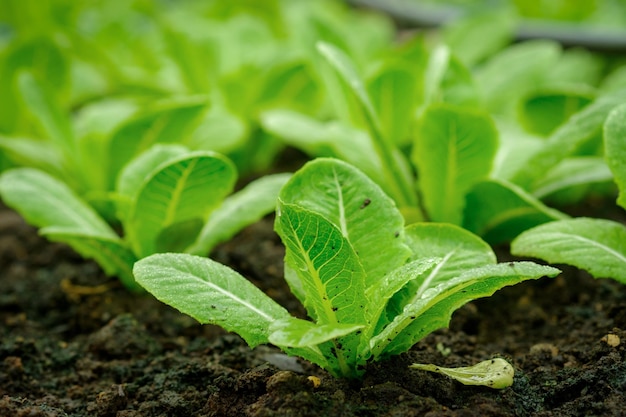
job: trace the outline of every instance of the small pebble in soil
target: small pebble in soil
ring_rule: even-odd
[[[279,371],[267,379],[267,392],[293,393],[305,390],[310,389],[310,382],[306,377],[296,374],[290,371]]]
[[[555,345],[548,343],[539,343],[532,346],[529,351],[530,354],[538,356],[545,355],[549,355],[549,357],[554,358],[559,354],[559,349]]]
[[[612,347],[616,347],[620,345],[621,341],[619,336],[615,334],[607,334],[600,340]]]

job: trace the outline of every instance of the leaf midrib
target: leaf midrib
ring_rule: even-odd
[[[265,321],[270,322],[276,319],[243,299],[228,291],[224,289],[218,285],[210,281],[203,280],[203,279],[191,273],[187,273],[186,276],[192,278],[188,280],[191,282],[195,281],[200,283],[201,285],[206,286],[210,288],[232,300],[247,309],[254,312],[258,315],[262,317]],[[176,272],[178,274],[181,272],[177,269]]]
[[[175,186],[171,194],[170,203],[167,208],[166,215],[163,221],[164,227],[170,225],[174,221],[176,214],[181,198],[183,192],[187,184],[188,179],[198,162],[198,159],[192,159],[187,167],[185,167],[177,181]]]
[[[584,237],[579,235],[561,232],[548,232],[547,235],[551,235],[558,239],[558,241],[564,241],[568,238],[572,239],[586,243],[603,251],[607,253],[617,259],[622,263],[626,264],[626,255],[623,254],[615,250],[608,246],[589,238]]]

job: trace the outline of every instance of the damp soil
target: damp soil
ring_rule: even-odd
[[[14,212],[0,205],[0,416],[117,416],[343,416],[626,416],[626,287],[611,280],[596,280],[576,269],[563,267],[564,273],[557,278],[532,281],[505,288],[493,296],[467,304],[455,313],[449,329],[437,330],[406,353],[383,362],[371,364],[360,382],[335,379],[319,368],[266,345],[250,350],[240,338],[213,326],[204,326],[145,295],[130,294],[114,280],[106,277],[95,263],[83,260],[66,246],[44,240]],[[249,227],[213,253],[212,257],[236,269],[293,313],[303,317],[304,310],[288,292],[282,278],[283,247],[273,230],[270,216]],[[465,386],[441,376],[408,368],[414,362],[451,366],[469,365],[496,356],[507,358],[517,370],[513,386],[504,390]]]

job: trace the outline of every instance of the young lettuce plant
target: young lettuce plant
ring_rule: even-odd
[[[619,222],[596,218],[576,218],[560,221],[547,223],[528,230],[512,241],[511,250],[514,254],[540,258],[552,263],[565,263],[584,269],[597,278],[613,278],[626,284],[626,226]],[[619,189],[617,204],[626,210],[626,105],[622,105],[611,112],[604,125],[604,140],[606,161],[612,172]]]
[[[318,43],[318,49],[346,88],[335,93],[337,101],[362,116],[356,120],[337,120],[324,123],[291,111],[270,110],[263,115],[264,129],[313,155],[331,155],[352,163],[377,182],[396,202],[409,223],[426,219],[430,221],[454,223],[484,237],[490,243],[509,240],[525,229],[547,221],[567,218],[568,216],[549,208],[530,193],[505,178],[496,178],[491,175],[498,155],[499,133],[491,116],[479,106],[478,99],[466,98],[454,90],[471,91],[471,78],[445,47],[436,48],[424,58],[424,70],[420,76],[407,75],[408,57],[427,54],[419,49],[419,42],[407,46],[412,52],[399,53],[383,62],[381,73],[368,83],[360,75],[356,66],[344,51],[328,43]],[[402,123],[413,128],[409,142],[398,142],[398,134],[389,125],[391,123],[385,107],[395,108],[395,101],[414,103],[400,108],[403,117],[396,116],[393,123]],[[450,76],[459,84],[450,86]],[[384,106],[390,100],[394,106]]]
[[[523,231],[540,224],[569,217],[545,205],[544,200],[563,204],[564,196],[583,196],[592,184],[611,181],[610,171],[597,152],[599,132],[609,112],[626,98],[625,90],[590,94],[595,77],[580,75],[581,64],[592,75],[598,63],[590,57],[574,55],[553,42],[528,42],[507,48],[470,74],[443,45],[429,51],[419,42],[413,40],[363,69],[358,67],[346,50],[327,43],[318,43],[318,50],[338,80],[332,99],[339,109],[335,120],[321,121],[292,111],[274,110],[263,113],[263,126],[269,132],[312,155],[337,157],[357,166],[375,181],[395,200],[408,222],[426,219],[460,225],[493,244],[509,241]],[[519,106],[523,122],[516,120],[515,110]],[[566,89],[563,85],[588,87]]]
[[[0,194],[7,205],[15,209],[30,223],[40,228],[40,233],[51,240],[67,243],[83,256],[96,260],[107,274],[117,276],[128,289],[140,290],[132,275],[132,267],[135,261],[154,253],[174,251],[207,254],[218,243],[229,238],[242,228],[274,210],[276,195],[288,178],[288,174],[277,174],[254,181],[242,190],[230,196],[235,184],[237,174],[232,162],[222,155],[207,151],[191,152],[181,145],[156,145],[131,161],[122,171],[118,179],[114,196],[117,214],[124,233],[123,238],[84,200],[62,181],[40,170],[32,168],[18,168],[7,171],[0,176]]]
[[[0,135],[0,148],[15,165],[39,169],[60,179],[89,203],[108,220],[113,220],[112,207],[108,200],[108,195],[114,188],[116,179],[125,165],[140,153],[157,143],[175,143],[187,145],[190,134],[208,108],[208,98],[204,96],[189,96],[181,98],[169,98],[154,101],[149,105],[142,106],[140,97],[110,98],[89,104],[80,109],[75,116],[62,106],[53,93],[53,89],[44,81],[29,72],[21,72],[16,78],[16,86],[25,104],[25,113],[30,117],[34,132],[26,133],[27,137]]]
[[[338,160],[321,158],[308,163],[287,182],[280,192],[275,227],[286,248],[285,277],[292,291],[305,307],[311,320],[303,320],[295,317],[235,271],[210,259],[182,254],[155,254],[137,262],[133,270],[136,281],[157,298],[204,323],[216,324],[239,335],[252,347],[265,343],[274,344],[289,354],[300,356],[320,366],[336,377],[357,378],[362,375],[368,362],[404,352],[431,332],[448,325],[452,312],[470,300],[491,295],[500,288],[529,279],[556,275],[559,270],[529,262],[497,263],[494,253],[484,241],[462,228],[450,224],[416,223],[404,228],[404,219],[392,200],[366,175],[349,164]]]

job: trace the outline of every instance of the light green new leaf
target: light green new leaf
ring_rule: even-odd
[[[339,74],[352,90],[354,92],[365,112],[365,116],[370,119],[370,123],[378,124],[378,118],[371,100],[368,94],[365,86],[353,63],[347,55],[342,50],[331,44],[323,42],[318,42],[317,47],[318,50]]]
[[[108,136],[123,123],[128,120],[137,112],[139,105],[133,98],[124,96],[121,97],[111,96],[95,101],[86,103],[77,110],[72,119],[72,123],[74,127],[76,136],[79,141],[84,140],[90,140],[86,138],[97,136]]]
[[[310,361],[322,367],[335,376],[345,376],[345,363],[343,369],[336,355],[338,348],[344,348],[343,338],[360,329],[362,325],[342,324],[327,324],[321,325],[293,317],[286,319],[278,320],[271,324],[269,341],[291,355],[297,355]]]
[[[41,234],[51,240],[66,243],[82,256],[89,259],[94,259],[102,268],[107,275],[118,277],[125,287],[132,291],[141,291],[142,289],[135,281],[132,272],[133,264],[137,261],[136,257],[120,238],[111,238],[95,235],[90,235],[84,232],[67,230],[65,228],[52,226],[41,229]]]
[[[209,63],[216,61],[215,52],[211,46],[211,42],[206,42],[202,43],[198,42],[194,43],[192,39],[182,31],[174,27],[174,24],[166,23],[161,26],[165,45],[169,53],[169,56],[177,66],[181,74],[183,80],[188,90],[196,92],[209,92],[211,88],[211,77],[215,70]]]
[[[345,324],[336,323],[319,325],[312,322],[293,317],[276,321],[270,327],[271,333],[269,337],[270,343],[283,347],[314,347],[328,341],[342,337],[363,328],[363,325]]]
[[[361,303],[364,299],[366,273],[348,239],[344,236],[339,228],[321,215],[299,206],[285,203],[279,200],[275,228],[286,248],[285,262],[297,275],[301,283],[305,298],[303,302],[310,316],[320,324],[331,324],[342,323],[365,324],[365,306]]]
[[[250,183],[246,187],[225,199],[222,204],[212,212],[194,243],[185,250],[185,252],[198,255],[208,255],[217,244],[230,238],[246,226],[255,222],[275,210],[279,191],[291,176],[291,174],[275,174],[264,176]]]
[[[460,227],[449,224],[439,223],[417,223],[408,226],[405,230],[405,241],[413,252],[412,259],[421,259],[430,257],[442,259],[423,282],[419,282],[420,290],[417,291],[421,293],[426,289],[458,276],[465,271],[474,267],[487,265],[496,263],[496,257],[491,248],[487,243],[477,236]]]
[[[562,263],[572,265],[588,271],[596,278],[613,278],[626,284],[626,227],[616,222],[602,219],[582,218],[577,218],[543,224],[527,231],[518,236],[511,244],[511,252],[516,255],[530,256],[546,260],[551,263]]]
[[[626,105],[622,105],[611,112],[605,123],[604,130],[605,158],[609,167],[613,174],[620,191],[617,202],[621,207],[626,208]]]
[[[548,171],[573,152],[576,148],[587,140],[601,133],[602,127],[610,111],[626,100],[626,89],[599,98],[569,118],[567,122],[554,131],[547,140],[544,146],[540,148],[529,158],[527,163],[521,166],[517,173],[511,177],[511,181],[527,190],[534,191],[539,180],[545,176]]]
[[[223,99],[217,95],[219,91],[215,90],[211,97],[212,98],[210,110],[203,117],[199,124],[193,131],[186,145],[195,150],[210,150],[224,154],[230,154],[239,149],[245,148],[250,133],[245,119],[233,113],[222,103]]]
[[[401,313],[407,302],[413,298],[418,297],[429,289],[459,276],[467,270],[480,266],[493,264],[497,262],[496,257],[489,245],[477,236],[460,227],[449,224],[428,222],[412,224],[405,229],[405,240],[407,244],[413,251],[412,259],[436,258],[440,261],[426,273],[421,274],[407,284],[402,290],[397,292],[387,306],[387,316],[393,317]]]
[[[0,176],[0,193],[4,202],[9,206],[15,209],[31,224],[41,228],[52,227],[67,231],[78,232],[115,240],[118,236],[94,210],[80,199],[77,195],[62,182],[44,172],[30,168],[17,168],[6,172]]]
[[[156,171],[160,165],[179,157],[190,151],[181,145],[168,144],[168,145],[157,144],[130,161],[123,169],[118,177],[115,190],[117,194],[117,202],[118,217],[123,220],[129,213],[130,206],[134,198],[145,180],[150,177],[152,173]]]
[[[565,122],[575,113],[579,111],[591,102],[594,97],[594,91],[589,87],[569,86],[558,88],[551,87],[541,89],[530,94],[523,99],[519,107],[519,117],[524,127],[530,132],[543,136],[548,136],[559,126]]]
[[[322,122],[310,116],[289,110],[270,110],[261,113],[261,123],[264,130],[279,138],[287,144],[303,150],[312,156],[331,156],[340,157],[344,160],[360,167],[369,164],[379,165],[376,161],[372,161],[372,155],[375,150],[367,134],[360,130],[350,127],[339,121]],[[376,171],[380,170],[379,166]]]
[[[125,226],[134,251],[141,258],[158,251],[157,239],[162,232],[173,225],[198,219],[203,222],[208,214],[232,191],[236,178],[235,166],[226,158],[213,152],[192,152],[162,165],[146,179],[137,193]],[[183,249],[190,243],[188,239]]]
[[[111,189],[114,185],[114,182],[122,168],[136,155],[156,143],[184,143],[193,127],[199,122],[200,118],[207,108],[207,98],[203,96],[187,98],[183,100],[178,99],[159,104],[152,108],[130,119],[119,127],[110,138],[108,154],[102,157],[109,161],[109,177],[111,181]]]
[[[157,144],[141,154],[125,166],[117,179],[116,192],[122,196],[131,197],[137,193],[145,179],[149,177],[151,173],[157,170],[160,165],[189,153],[189,150],[183,146],[175,144]]]
[[[276,65],[265,77],[263,82],[259,83],[262,88],[257,99],[257,105],[261,108],[273,108],[286,107],[301,111],[310,112],[319,107],[324,91],[316,81],[316,76],[312,73],[312,69],[309,62],[303,61],[289,61],[282,64]]]
[[[422,83],[423,97],[421,108],[425,108],[438,99],[438,95],[441,92],[443,81],[450,65],[450,51],[448,47],[444,45],[438,45],[430,52],[428,58],[424,71]]]
[[[366,285],[370,285],[386,272],[394,269],[404,263],[411,253],[402,241],[404,220],[391,199],[371,180],[361,172],[347,163],[337,160],[320,158],[307,164],[296,173],[280,192],[280,199],[285,203],[299,205],[323,216],[336,226],[358,255],[367,274]]]
[[[559,58],[561,51],[560,46],[555,42],[543,40],[534,40],[510,46],[492,57],[476,70],[476,80],[483,93],[484,99],[488,109],[494,113],[509,115],[513,113],[519,99],[525,94],[541,86],[546,74]]]
[[[474,76],[470,69],[466,67],[453,55],[450,55],[444,78],[442,79],[438,97],[439,101],[466,108],[483,108],[482,98]]]
[[[130,119],[137,110],[138,104],[133,102],[129,99],[109,98],[87,104],[73,115],[72,123],[75,131],[77,154],[77,170],[81,172],[79,178],[81,187],[89,193],[98,193],[105,195],[111,192],[113,184],[109,175],[108,157],[111,135],[121,124]]]
[[[468,193],[466,203],[463,227],[478,235],[491,244],[495,244],[509,241],[523,231],[542,223],[569,218],[566,214],[546,206],[536,198],[515,185],[504,181],[491,180],[479,183]]]
[[[424,257],[407,263],[386,274],[366,290],[366,295],[370,309],[368,312],[368,318],[371,324],[365,329],[362,337],[363,343],[367,343],[376,329],[376,324],[386,324],[387,322],[382,315],[386,308],[389,309],[388,303],[393,303],[398,292],[404,288],[409,284],[425,274],[428,270],[436,269],[441,260],[437,258],[427,258]]]
[[[491,169],[497,146],[497,133],[494,125],[488,115],[443,105],[435,105],[426,110],[417,129],[417,136],[413,150],[412,159],[418,170],[420,187],[428,214],[432,221],[461,224],[465,195],[474,184],[487,177]]]
[[[66,157],[72,155],[75,149],[74,137],[71,124],[68,115],[64,114],[58,103],[45,85],[30,72],[22,72],[18,78],[19,87],[27,108],[35,117],[50,140],[66,153]]]
[[[271,110],[264,112],[261,116],[261,122],[265,130],[278,137],[285,143],[302,150],[314,157],[336,157],[357,167],[382,187],[385,187],[385,177],[380,161],[376,158],[372,158],[376,151],[367,132],[351,127],[340,121],[321,122],[309,116],[287,110]]]
[[[496,156],[494,160],[494,166],[489,177],[502,180],[509,180],[522,167],[526,164],[528,159],[539,149],[545,144],[545,139],[529,133],[525,131],[519,123],[500,118],[496,120],[497,129],[499,134],[499,144]]]
[[[357,72],[355,65],[343,51],[329,43],[317,42],[317,49],[331,65],[358,100],[369,131],[372,143],[375,149],[375,155],[379,158],[385,178],[383,182],[385,190],[393,197],[400,207],[412,206],[416,205],[416,194],[411,184],[412,178],[407,173],[403,164],[399,163],[397,150],[392,145],[390,139],[383,135],[379,118],[369,96],[363,81]]]
[[[469,301],[479,298],[490,296],[496,291],[506,286],[513,285],[528,279],[535,279],[545,276],[556,276],[560,271],[554,268],[535,264],[531,262],[511,262],[474,268],[464,272],[456,278],[427,289],[422,293],[415,296],[386,328],[371,340],[370,345],[375,358],[404,352],[424,337],[433,331],[447,326],[454,311]]]
[[[136,262],[133,271],[136,281],[161,301],[192,317],[202,323],[215,324],[238,334],[252,347],[267,342],[270,333],[269,328],[274,321],[290,318],[290,313],[235,271],[210,259],[184,254],[156,254]]]
[[[493,11],[487,11],[485,7],[480,13],[470,13],[462,19],[455,19],[450,23],[444,26],[442,30],[446,44],[450,46],[455,55],[468,67],[472,67],[481,61],[496,54],[499,50],[510,44],[512,39],[516,20],[511,12],[497,8]]]
[[[16,13],[21,14],[27,24],[19,25],[20,35],[9,38],[4,38],[2,54],[0,61],[0,107],[0,132],[13,132],[22,120],[23,112],[35,109],[23,108],[17,93],[19,86],[15,84],[21,72],[25,70],[55,87],[56,93],[60,96],[67,91],[69,75],[69,57],[63,53],[67,48],[58,46],[59,37],[46,35],[38,28],[39,32],[37,36],[24,35],[23,29],[27,30],[27,26],[35,26],[26,16],[23,4],[19,7],[12,7]],[[19,27],[8,22],[3,14],[3,23],[7,24],[14,28]],[[10,8],[3,4],[3,12]]]
[[[5,172],[0,178],[0,193],[5,203],[16,210],[30,223],[41,228],[40,233],[51,240],[66,243],[84,257],[96,260],[108,275],[117,276],[128,289],[135,291],[139,289],[132,276],[131,269],[136,258],[123,242],[98,214],[62,182],[43,172],[30,168],[19,168]]]
[[[540,180],[536,183],[536,187],[533,195],[538,198],[543,198],[551,194],[574,186],[602,182],[607,182],[613,180],[613,175],[610,170],[605,161],[600,157],[586,156],[588,157],[574,157],[565,159],[551,170]]]
[[[412,125],[416,103],[418,77],[414,75],[415,69],[389,63],[380,69],[374,78],[369,81],[368,90],[380,119],[382,134],[393,143],[399,145],[405,145],[410,141],[409,132]]]
[[[54,145],[49,141],[38,140],[20,137],[8,137],[0,136],[0,150],[13,162],[19,166],[26,166],[39,169],[60,178],[67,175],[64,165],[64,157]]]
[[[603,80],[606,74],[606,57],[588,49],[584,48],[565,48],[555,65],[551,67],[549,71],[546,75],[548,79],[548,83],[556,86],[560,85],[581,86],[598,86]],[[609,91],[615,91],[620,88],[616,86]]]

